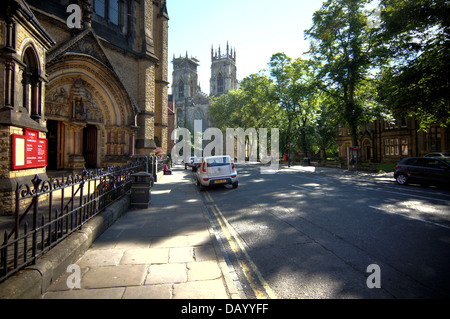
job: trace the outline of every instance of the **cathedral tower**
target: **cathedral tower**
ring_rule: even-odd
[[[185,98],[193,98],[197,93],[199,89],[198,86],[198,76],[197,69],[200,61],[193,57],[189,58],[186,52],[186,57],[173,58],[173,69],[172,78],[173,86],[172,91],[176,105],[181,103],[185,103]]]
[[[186,51],[186,56],[177,58],[173,57],[172,90],[174,108],[177,120],[177,125],[181,127],[186,127],[193,128],[193,116],[194,112],[198,107],[194,107],[197,101],[196,101],[200,91],[200,88],[198,84],[198,76],[197,69],[200,63],[198,59],[191,57],[189,58]]]
[[[230,49],[227,41],[226,52],[222,56],[221,50],[219,45],[218,51],[214,51],[213,46],[211,49],[211,67],[210,90],[210,96],[219,96],[230,91],[238,88],[238,83],[236,75],[236,50]]]

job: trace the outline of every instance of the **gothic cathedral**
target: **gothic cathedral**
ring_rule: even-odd
[[[236,50],[230,49],[227,42],[226,53],[222,55],[220,45],[218,50],[211,49],[211,65],[210,92],[209,96],[202,91],[198,79],[197,67],[200,65],[200,61],[193,57],[188,57],[187,52],[185,57],[173,58],[172,88],[172,92],[174,103],[174,111],[176,115],[178,127],[185,127],[193,131],[195,120],[201,120],[203,131],[213,125],[209,112],[211,97],[221,95],[238,88],[238,83],[236,75]]]

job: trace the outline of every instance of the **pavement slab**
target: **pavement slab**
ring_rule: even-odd
[[[116,266],[94,267],[87,272],[81,279],[81,287],[86,289],[93,288],[127,287],[128,286],[138,286],[143,284],[148,272],[148,265],[118,265]]]
[[[75,264],[80,268],[80,287],[70,288],[68,283],[73,275],[70,271],[64,274],[49,287],[43,298],[48,299],[201,299],[237,299],[239,295],[232,281],[226,264],[209,223],[201,196],[193,182],[191,172],[180,168],[173,168],[173,175],[166,175],[158,179],[151,191],[151,203],[147,209],[131,209],[101,235]]]
[[[178,284],[174,284],[173,295],[173,299],[228,299],[229,297],[225,289],[223,279],[214,279],[216,280],[197,281]]]

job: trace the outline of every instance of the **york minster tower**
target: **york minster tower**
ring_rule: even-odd
[[[218,51],[214,51],[213,46],[211,49],[211,67],[210,90],[210,96],[219,96],[231,90],[234,90],[238,88],[238,81],[236,75],[236,50],[230,49],[227,42],[226,51],[223,55],[219,45]]]
[[[185,57],[180,56],[177,58],[173,57],[172,90],[174,105],[174,110],[177,120],[177,126],[193,129],[195,120],[202,120],[202,130],[213,126],[212,120],[209,114],[210,100],[211,96],[219,96],[239,87],[236,75],[236,50],[231,49],[227,43],[225,54],[222,54],[220,46],[216,52],[211,48],[211,65],[210,92],[209,96],[201,91],[197,69],[201,62],[196,58],[188,56],[187,51]]]

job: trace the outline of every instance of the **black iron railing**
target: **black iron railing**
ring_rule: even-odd
[[[104,211],[107,207],[127,194],[131,186],[131,174],[140,171],[157,172],[159,167],[158,162],[155,157],[145,157],[127,165],[89,171],[84,170],[81,175],[74,174],[66,178],[58,179],[41,180],[37,174],[30,185],[26,184],[17,185],[15,196],[16,197],[14,223],[12,230],[4,232],[3,239],[0,249],[0,283],[21,269],[36,262],[37,258],[49,250],[75,231],[81,229],[85,223],[95,216]]]

